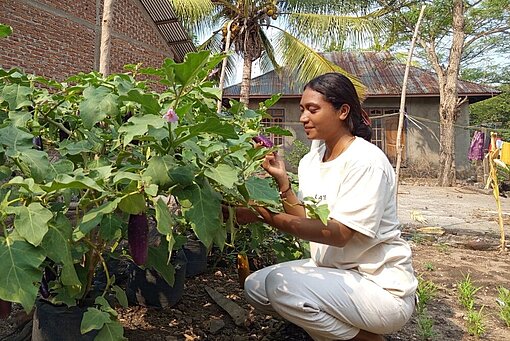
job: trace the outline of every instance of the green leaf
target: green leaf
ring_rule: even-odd
[[[183,204],[183,212],[188,222],[190,222],[198,238],[209,248],[214,240],[217,233],[222,233],[222,228],[220,219],[221,205],[221,198],[217,193],[213,191],[207,183],[205,183],[202,188],[198,186],[190,186],[183,190],[176,191],[175,195],[181,200],[186,200],[190,203],[186,205]]]
[[[128,340],[124,336],[124,330],[122,325],[118,321],[114,321],[110,320],[109,322],[105,324],[98,334],[94,339],[94,341],[111,341]]]
[[[0,273],[0,299],[20,303],[27,312],[31,311],[38,293],[38,288],[35,284],[41,280],[42,276],[42,271],[40,267],[45,258],[41,248],[37,248],[27,242],[19,240],[14,241],[0,237]]]
[[[234,128],[233,124],[224,123],[217,117],[208,117],[205,122],[198,124],[194,126],[190,127],[189,133],[193,136],[197,136],[203,133],[215,134],[229,139],[237,139],[238,137],[237,133]]]
[[[170,170],[169,175],[172,184],[179,184],[183,188],[188,186],[192,184],[195,177],[195,173],[198,171],[191,165],[187,165],[185,166],[181,166],[174,168]]]
[[[272,178],[265,178],[251,177],[245,181],[245,185],[251,199],[258,202],[262,202],[270,205],[275,206],[279,205],[280,199],[278,191],[273,187],[271,185],[273,181]]]
[[[55,220],[50,222],[49,229],[44,238],[41,245],[46,252],[47,256],[57,264],[62,265],[61,280],[64,285],[81,287],[81,283],[76,272],[72,255],[73,250],[72,239],[72,227],[70,222],[63,214],[59,214]]]
[[[17,176],[13,178],[7,183],[10,185],[16,185],[23,188],[28,191],[36,195],[40,195],[45,193],[42,189],[38,184],[35,184],[34,179],[30,178],[25,179],[21,176]]]
[[[6,212],[10,214],[15,214],[14,225],[19,235],[35,246],[39,246],[48,230],[48,222],[53,216],[52,212],[47,209],[37,202],[36,203],[32,203],[27,206],[7,207]]]
[[[127,99],[127,100],[135,102],[140,104],[143,110],[146,114],[150,114],[159,116],[161,108],[159,104],[157,99],[154,95],[148,94],[142,94],[140,89],[133,89],[128,92],[126,98],[120,98],[123,100]]]
[[[46,179],[49,173],[50,165],[48,158],[48,156],[45,152],[33,149],[25,149],[14,157],[18,160],[18,164],[21,170],[22,170],[26,177],[32,177],[35,181],[39,183]]]
[[[215,168],[207,168],[204,173],[208,177],[213,180],[229,189],[233,188],[235,183],[238,181],[238,171],[234,168],[228,165],[224,164],[220,164]]]
[[[112,289],[115,293],[115,295],[119,303],[122,307],[127,308],[128,306],[128,300],[125,292],[123,289],[116,285],[114,285],[113,284]]]
[[[62,174],[70,174],[73,172],[74,168],[74,163],[71,161],[67,159],[61,159],[55,162],[51,162],[49,165],[49,172],[47,178],[48,179],[54,179],[57,175]]]
[[[14,152],[21,150],[31,149],[33,145],[33,135],[11,125],[0,129],[0,144],[4,146],[8,149],[10,149]]]
[[[121,199],[117,197],[115,200],[107,202],[96,208],[92,209],[85,214],[82,219],[79,225],[78,231],[74,231],[73,240],[77,241],[92,230],[96,226],[101,222],[104,215],[112,213],[118,206]]]
[[[120,239],[122,236],[122,230],[123,222],[117,215],[113,214],[108,214],[103,217],[101,221],[100,235],[103,239],[111,241]]]
[[[146,205],[145,196],[141,193],[136,193],[123,198],[122,199],[119,204],[119,208],[124,212],[135,215],[142,213],[146,210]]]
[[[80,332],[83,334],[87,333],[93,330],[97,330],[102,328],[105,324],[110,322],[110,316],[109,314],[98,309],[93,307],[89,307],[83,315],[80,328]]]
[[[156,128],[160,128],[164,127],[167,123],[161,116],[157,115],[146,115],[142,116],[134,116],[129,119],[127,123],[121,126],[118,130],[120,134],[124,134],[123,146],[126,146],[132,141],[135,136],[140,136],[145,134],[149,131],[149,126]]]
[[[4,101],[8,103],[10,110],[16,110],[21,108],[25,106],[33,106],[33,102],[29,99],[33,92],[33,89],[27,86],[22,85],[18,84],[8,84],[10,85],[5,85],[0,93],[0,103]]]
[[[112,93],[111,90],[103,86],[97,88],[91,87],[86,88],[83,93],[85,99],[79,104],[80,116],[82,118],[83,126],[88,129],[91,129],[97,122],[101,121],[108,116],[115,117],[119,114],[118,101],[118,96]]]
[[[175,74],[175,78],[182,86],[184,88],[197,81],[197,76],[203,71],[204,67],[207,63],[210,55],[210,51],[205,50],[194,53],[190,53],[186,54],[184,61],[181,63],[175,64],[174,68]]]
[[[147,167],[143,174],[145,176],[149,176],[153,179],[151,182],[157,185],[163,189],[168,188],[171,184],[171,179],[168,174],[172,165],[174,165],[176,161],[173,157],[169,155],[163,156],[155,156],[150,159]]]
[[[45,190],[49,192],[63,189],[67,188],[82,189],[90,189],[95,190],[99,192],[103,192],[103,189],[92,179],[83,175],[84,174],[78,174],[74,176],[71,176],[67,174],[58,174],[55,178],[48,186],[40,186]]]
[[[141,176],[140,175],[135,173],[122,171],[118,171],[114,177],[113,179],[113,183],[115,183],[115,184],[122,180],[137,181],[141,180]]]
[[[171,234],[175,223],[170,213],[169,208],[165,202],[161,198],[157,198],[159,199],[154,203],[155,213],[156,213],[157,229],[160,233],[164,235]]]
[[[1,24],[0,25],[0,38],[3,38],[11,35],[12,33],[12,27],[7,25]]]
[[[158,247],[149,247],[148,256],[146,267],[151,268],[157,271],[169,285],[173,286],[175,279],[175,269],[173,265],[169,263],[170,255],[168,249],[169,245],[167,240],[163,240]]]

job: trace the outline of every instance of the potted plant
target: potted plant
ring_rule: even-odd
[[[38,298],[55,306],[83,307],[84,311],[80,324],[80,333],[96,333],[98,338],[123,339],[123,330],[112,304],[128,304],[125,293],[108,269],[108,257],[132,259],[138,265],[155,270],[172,285],[174,270],[169,260],[173,250],[190,231],[207,247],[215,244],[222,248],[228,238],[230,226],[221,220],[221,204],[247,203],[249,198],[276,205],[278,197],[276,190],[267,185],[270,180],[252,176],[266,150],[254,148],[250,140],[259,134],[265,109],[247,110],[239,103],[220,113],[215,112],[218,91],[209,75],[225,56],[202,51],[188,55],[182,64],[167,59],[160,68],[143,68],[128,65],[126,73],[113,74],[104,79],[99,73],[78,74],[61,83],[13,70],[0,70],[0,219],[2,226],[0,230],[0,300],[20,303],[28,313]],[[147,231],[152,225],[165,242],[148,248]],[[99,269],[105,274],[106,282],[98,293],[93,281]],[[168,210],[168,198],[178,201],[179,210]],[[264,103],[269,106],[276,101],[276,97]],[[127,239],[130,247],[121,247]],[[285,133],[277,129],[272,132]]]

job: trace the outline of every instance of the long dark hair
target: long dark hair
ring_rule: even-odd
[[[368,141],[371,140],[372,131],[370,126],[370,122],[367,114],[362,110],[359,98],[353,84],[348,78],[341,74],[332,72],[324,74],[313,79],[304,86],[304,90],[308,88],[322,94],[327,102],[331,103],[335,109],[340,109],[343,104],[349,105],[350,111],[347,119],[347,123],[350,131],[353,135],[361,137]]]

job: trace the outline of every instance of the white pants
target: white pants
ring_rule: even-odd
[[[272,314],[276,313],[285,319],[303,328],[316,341],[334,340],[348,340],[354,338],[361,329],[378,334],[387,334],[400,330],[410,318],[414,310],[414,295],[400,299],[354,271],[331,268],[319,267],[310,259],[281,263],[262,269],[251,274],[246,280],[244,285],[246,298],[251,305],[265,313]]]

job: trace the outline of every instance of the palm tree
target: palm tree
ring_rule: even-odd
[[[295,0],[287,1],[264,0],[169,0],[175,10],[177,15],[190,30],[196,34],[210,37],[198,48],[219,52],[227,50],[232,51],[227,64],[228,75],[232,77],[234,70],[234,55],[241,56],[243,63],[241,90],[241,102],[248,104],[253,61],[259,60],[261,71],[265,72],[274,69],[278,72],[294,73],[298,82],[305,82],[318,75],[326,72],[335,71],[345,74],[354,82],[360,96],[364,98],[364,87],[356,78],[329,61],[307,44],[311,42],[317,46],[324,46],[343,43],[365,45],[369,38],[380,35],[389,25],[384,24],[386,9],[372,7],[374,1],[364,0],[346,0],[337,2],[328,0]],[[230,45],[225,46],[228,34]]]

